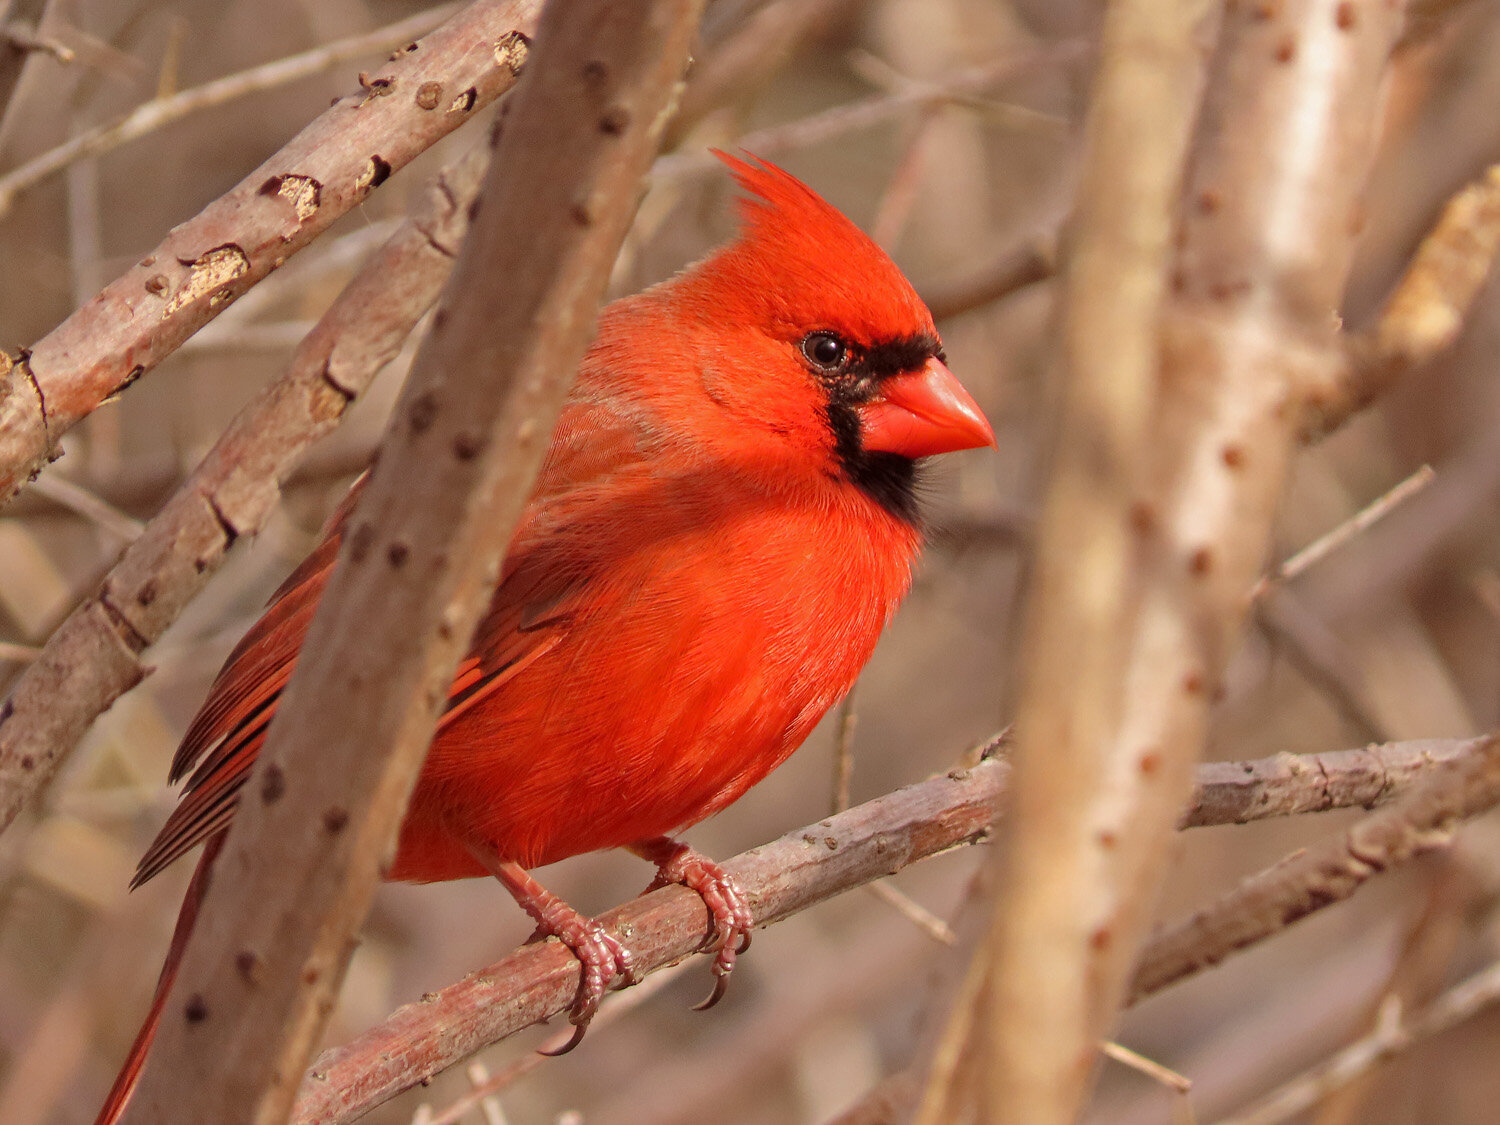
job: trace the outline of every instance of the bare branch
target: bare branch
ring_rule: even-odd
[[[1329,1095],[1370,1072],[1381,1063],[1425,1040],[1443,1033],[1500,1003],[1500,962],[1487,966],[1427,1004],[1414,1016],[1407,1020],[1397,1004],[1383,1008],[1375,1030],[1267,1095],[1246,1111],[1220,1121],[1216,1125],[1277,1125],[1316,1106]]]
[[[526,947],[450,987],[396,1011],[387,1021],[347,1044],[322,1054],[304,1081],[293,1121],[301,1125],[349,1121],[491,1044],[565,1010],[573,1000],[576,980],[567,951],[550,944]],[[758,921],[769,925],[824,900],[949,849],[985,839],[994,813],[1006,805],[1011,766],[1004,758],[989,758],[873,800],[787,835],[724,863],[750,896]],[[1444,763],[1470,760],[1486,740],[1399,743],[1312,756],[1280,755],[1265,760],[1201,765],[1197,791],[1183,819],[1183,827],[1250,822],[1263,818],[1378,804],[1394,799]],[[644,976],[693,953],[707,936],[707,916],[700,899],[673,886],[632,901],[603,916],[606,924],[630,936],[638,974]]]
[[[1315,911],[1349,897],[1370,878],[1417,855],[1448,843],[1457,822],[1500,804],[1500,737],[1482,738],[1471,751],[1433,771],[1399,801],[1367,817],[1343,833],[1315,847],[1299,850],[1281,863],[1247,879],[1213,905],[1153,939],[1144,951],[1132,985],[1132,1002],[1218,962],[1230,954],[1275,933]]]
[[[138,654],[157,640],[217,571],[235,540],[260,531],[279,497],[279,486],[308,445],[337,425],[347,409],[398,352],[412,329],[438,296],[467,227],[467,210],[487,164],[488,150],[483,147],[434,179],[408,219],[362,268],[295,351],[285,375],[246,406],[187,481],[138,536],[104,580],[98,592],[74,612],[15,684],[0,714],[0,831],[52,776],[98,715],[143,676]]]
[[[1354,336],[1348,342],[1348,364],[1328,391],[1311,402],[1304,435],[1312,439],[1332,431],[1400,380],[1449,348],[1457,338],[1473,304],[1490,276],[1500,245],[1500,165],[1494,165],[1474,183],[1455,193],[1418,249],[1371,331]]]
[[[686,65],[699,14],[700,0],[621,5],[610,0],[573,0],[545,8],[530,76],[509,108],[475,217],[364,493],[217,862],[234,877],[211,881],[155,1044],[125,1119],[136,1123],[168,1119],[273,1125],[289,1115],[299,1079],[328,1015],[434,729],[454,670],[480,615],[592,329],[596,311]],[[559,984],[578,974],[577,960],[567,954]],[[245,972],[247,950],[259,971]]]
[[[513,85],[541,0],[478,0],[411,50],[404,50],[377,72],[368,89],[341,99],[238,185],[170,234],[158,247],[18,358],[0,360],[0,500],[7,499],[53,455],[64,433],[111,396],[124,390],[243,293],[363,199],[389,176]]]
[[[1003,299],[1027,287],[1052,277],[1056,270],[1057,245],[1055,235],[1044,235],[1003,253],[987,265],[970,274],[924,287],[921,293],[935,320],[943,321]]]
[[[3,129],[10,101],[28,59],[39,49],[49,49],[38,39],[36,34],[45,13],[47,0],[16,0],[0,12],[0,133]]]
[[[984,1121],[1058,1125],[1074,1121],[1095,1045],[1105,1034],[1113,1000],[1110,968],[1099,955],[1140,925],[1140,844],[1119,856],[1101,854],[1099,836],[1117,834],[1113,802],[1146,819],[1156,811],[1141,804],[1138,768],[1113,747],[1138,595],[1138,535],[1128,514],[1152,493],[1149,454],[1166,435],[1155,416],[1160,364],[1158,324],[1167,287],[1175,203],[1201,79],[1202,55],[1193,41],[1200,5],[1126,1],[1106,9],[1093,102],[1086,127],[1084,165],[1062,283],[1063,314],[1058,347],[1063,378],[1061,428],[1040,526],[1017,714],[1017,786],[1008,834],[1009,869],[998,887],[992,931],[976,951],[966,1002],[956,1003],[942,1040],[958,1056],[931,1067],[918,1118],[924,1124],[975,1116]],[[1153,788],[1180,802],[1168,780],[1186,786],[1190,774],[1155,778]],[[1155,749],[1151,775],[1176,764]],[[1119,899],[1136,894],[1133,910]]]
[[[1353,215],[1372,155],[1381,82],[1400,23],[1400,4],[1364,9],[1350,22],[1336,0],[1294,0],[1279,5],[1227,5],[1194,142],[1180,222],[1172,214],[1195,75],[1197,5],[1122,4],[1109,8],[1081,200],[1064,285],[1062,352],[1067,373],[1062,431],[1043,518],[1017,725],[1017,784],[1006,879],[997,891],[988,994],[987,1121],[1063,1125],[1078,1115],[1098,1042],[1109,1035],[1165,872],[1165,850],[1201,748],[1209,706],[1243,621],[1248,591],[1261,564],[1303,400],[1328,383],[1339,362],[1335,315],[1353,252]],[[1176,268],[1168,269],[1168,242],[1179,234]]]
[[[337,41],[200,85],[173,95],[148,101],[119,119],[78,133],[65,142],[0,176],[0,221],[8,216],[18,196],[79,160],[107,152],[201,111],[318,74],[350,60],[393,47],[399,47],[428,32],[459,9],[456,3],[419,13],[376,30]]]

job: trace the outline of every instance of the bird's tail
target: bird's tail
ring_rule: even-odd
[[[183,901],[151,1006],[122,1067],[96,1120],[95,1125],[114,1125],[122,1115],[140,1077],[147,1054],[155,1037],[166,1001],[209,884],[213,864],[224,838],[222,832],[207,841]]]

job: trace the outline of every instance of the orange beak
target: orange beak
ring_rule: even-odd
[[[881,397],[856,408],[861,418],[862,445],[865,450],[890,452],[914,459],[958,450],[997,445],[992,429],[975,401],[943,363],[934,357],[929,359],[920,371],[893,376],[880,384]]]

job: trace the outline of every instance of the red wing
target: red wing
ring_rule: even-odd
[[[172,782],[191,772],[177,806],[141,860],[131,886],[139,886],[202,841],[227,827],[291,672],[338,553],[344,525],[366,478],[359,478],[337,510],[322,541],[276,592],[267,610],[231,653],[173,759]],[[567,604],[587,583],[586,575],[544,563],[527,533],[546,504],[533,501],[513,542],[505,577],[465,659],[458,667],[440,727],[490,696],[520,670],[558,644],[571,617]],[[605,476],[639,450],[629,427],[611,411],[596,405],[573,404],[565,415],[549,456],[541,492],[553,496]]]

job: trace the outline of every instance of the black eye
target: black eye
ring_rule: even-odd
[[[830,369],[838,367],[848,355],[847,345],[837,336],[827,332],[815,332],[808,335],[802,343],[802,350],[805,357],[817,366]]]

